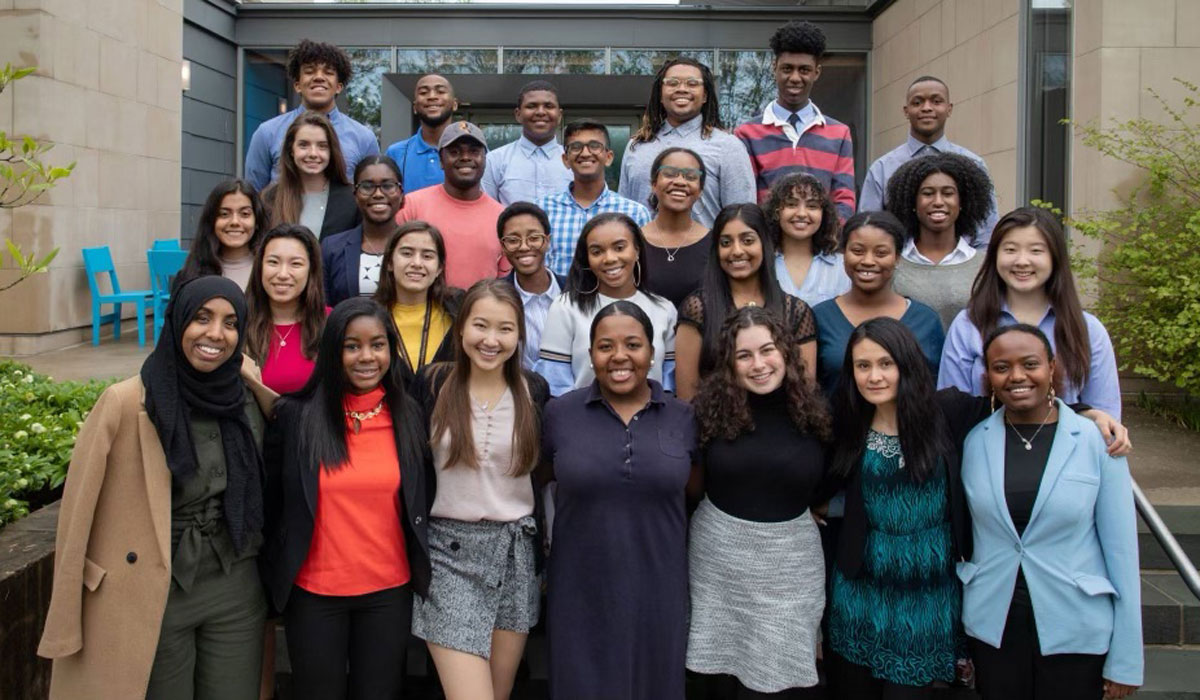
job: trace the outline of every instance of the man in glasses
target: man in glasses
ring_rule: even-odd
[[[545,212],[537,205],[527,202],[517,202],[508,206],[500,215],[497,222],[497,232],[505,257],[513,269],[505,279],[514,285],[523,303],[526,331],[526,341],[522,356],[522,366],[531,370],[538,357],[541,334],[550,305],[566,286],[565,278],[548,270],[545,263],[549,245],[549,221]]]
[[[777,87],[777,98],[765,107],[763,115],[734,129],[734,135],[741,139],[753,163],[758,202],[765,202],[776,180],[799,171],[808,172],[820,180],[836,206],[839,219],[845,220],[855,213],[855,186],[854,155],[849,128],[845,124],[824,115],[810,99],[810,93],[820,76],[822,60],[826,45],[825,35],[815,24],[805,21],[792,21],[779,28],[769,41],[774,55],[772,67]]]
[[[746,150],[739,140],[725,131],[720,116],[716,86],[710,68],[693,59],[681,57],[666,61],[656,75],[640,128],[629,141],[622,161],[619,193],[639,203],[646,203],[651,193],[651,166],[659,153],[670,147],[687,148],[701,155],[706,171],[706,180],[699,199],[693,207],[693,218],[710,228],[722,207],[729,204],[755,201],[754,172]]]
[[[569,123],[564,131],[564,151],[562,159],[573,175],[573,180],[559,192],[542,197],[537,203],[547,214],[549,222],[550,248],[550,268],[557,274],[565,276],[569,271],[575,247],[583,227],[595,215],[606,212],[625,213],[643,227],[652,217],[647,208],[610,190],[605,182],[605,168],[613,162],[614,154],[610,147],[608,130],[602,123],[588,120],[579,120]]]
[[[518,140],[495,149],[489,155],[482,186],[488,195],[506,205],[519,201],[536,202],[540,197],[559,192],[571,179],[571,172],[562,164],[563,148],[556,139],[562,115],[555,86],[544,80],[537,80],[526,84],[520,90],[514,116],[523,129]]]

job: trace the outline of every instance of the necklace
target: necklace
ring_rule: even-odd
[[[293,324],[288,330],[286,334],[280,335],[278,329],[278,325],[276,325],[275,330],[275,334],[279,341],[279,348],[286,347],[287,343],[287,339],[290,335],[295,329],[298,324]]]
[[[356,435],[360,433],[362,421],[376,417],[382,411],[385,401],[381,398],[378,404],[372,409],[366,412],[348,411],[344,412],[347,417],[353,419],[353,430]]]
[[[680,245],[673,250],[669,248],[664,248],[667,254],[667,262],[674,262],[675,256],[678,252],[684,245]]]
[[[1005,415],[1005,419],[1009,426],[1021,441],[1026,451],[1032,451],[1032,443],[1046,424],[1053,409],[1048,409],[1046,414],[1037,429],[1031,437],[1027,439],[1020,433],[1012,422]]]

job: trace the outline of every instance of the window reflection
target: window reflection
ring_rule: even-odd
[[[611,52],[611,68],[610,73],[614,75],[654,75],[666,61],[679,57],[685,57],[694,59],[714,69],[713,50],[664,50],[618,49],[613,48]]]
[[[717,78],[721,117],[727,128],[731,128],[762,112],[765,105],[775,97],[776,89],[771,68],[773,56],[772,51],[734,51],[721,50],[719,56],[719,73]]]
[[[396,53],[396,73],[421,73],[434,72],[450,74],[485,74],[498,72],[498,53],[496,48],[438,49],[399,49]]]
[[[514,49],[504,48],[504,72],[511,74],[605,74],[605,51],[601,49]]]
[[[384,73],[391,69],[391,49],[350,48],[345,50],[351,59],[352,69],[352,78],[345,87],[339,102],[344,103],[346,115],[370,127],[378,138],[381,124],[381,85]]]
[[[1026,116],[1025,201],[1036,199],[1052,203],[1063,210],[1068,210],[1067,168],[1068,164],[1069,128],[1060,122],[1070,116],[1071,63],[1070,52],[1072,9],[1069,0],[1032,0],[1029,15],[1026,92],[1028,108]]]

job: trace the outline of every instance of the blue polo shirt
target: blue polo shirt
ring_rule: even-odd
[[[424,142],[419,130],[413,136],[390,145],[386,150],[386,155],[396,161],[401,170],[403,189],[406,193],[444,182],[444,173],[441,167],[437,147]]]

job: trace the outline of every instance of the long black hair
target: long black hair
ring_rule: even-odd
[[[176,288],[184,282],[205,275],[221,275],[220,249],[221,245],[215,233],[215,226],[223,200],[226,196],[239,193],[248,196],[255,220],[254,228],[247,246],[252,256],[256,251],[268,224],[268,214],[255,187],[247,181],[239,178],[222,181],[211,190],[202,208],[190,249],[184,264],[174,283]]]
[[[343,345],[348,325],[357,318],[370,317],[378,320],[385,330],[389,347],[390,365],[380,381],[399,439],[397,446],[401,463],[420,464],[423,459],[424,423],[419,407],[406,390],[403,366],[399,353],[399,335],[388,311],[371,299],[364,297],[353,297],[338,304],[328,318],[321,339],[313,371],[307,383],[294,397],[304,403],[300,413],[300,452],[306,463],[319,464],[329,470],[337,469],[347,461],[345,397],[350,390],[343,361]],[[293,400],[286,396],[281,401]]]
[[[935,400],[935,382],[918,341],[905,325],[892,318],[880,317],[863,322],[851,334],[846,347],[842,371],[833,395],[833,412],[836,429],[832,471],[837,476],[848,477],[858,469],[865,449],[869,429],[875,413],[875,406],[864,399],[859,391],[854,377],[853,348],[864,340],[870,340],[880,345],[891,357],[899,372],[896,401],[896,412],[904,467],[914,482],[921,482],[933,474],[938,467],[940,458],[950,449],[950,443],[945,418]]]
[[[713,223],[709,255],[702,278],[703,282],[699,290],[704,316],[700,364],[701,374],[705,374],[718,365],[721,345],[721,331],[723,322],[729,314],[736,310],[728,278],[721,267],[719,256],[721,233],[730,222],[741,221],[756,232],[760,240],[762,251],[762,260],[757,274],[764,307],[782,318],[784,294],[779,286],[775,272],[775,249],[766,215],[756,203],[729,204],[721,209]]]
[[[570,302],[589,314],[595,307],[599,291],[599,279],[590,267],[587,254],[588,238],[592,231],[604,224],[617,223],[624,225],[629,231],[638,250],[638,258],[634,278],[636,289],[652,299],[661,298],[648,290],[649,268],[647,257],[647,245],[641,229],[635,221],[626,214],[615,212],[605,212],[592,217],[584,226],[578,240],[567,280],[567,292]]]

